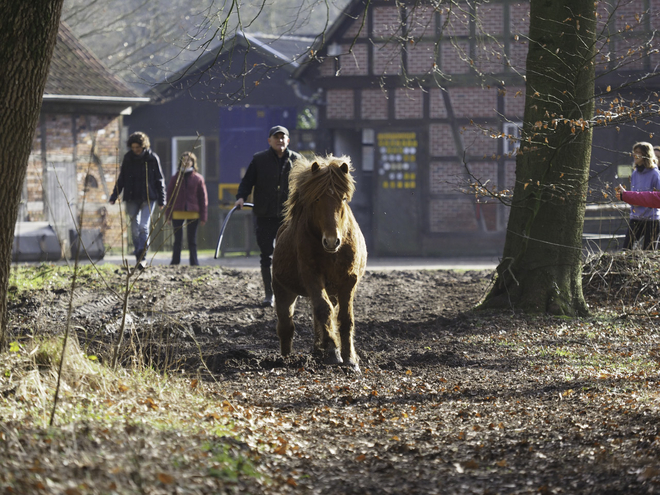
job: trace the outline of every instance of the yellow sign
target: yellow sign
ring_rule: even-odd
[[[377,136],[377,143],[380,159],[378,172],[382,189],[416,189],[417,161],[416,157],[418,146],[418,140],[415,132],[400,132],[398,133],[379,133]]]

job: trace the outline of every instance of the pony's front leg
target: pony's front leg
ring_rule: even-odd
[[[336,330],[334,326],[334,308],[323,289],[318,295],[312,297],[313,314],[314,324],[314,352],[322,354],[325,364],[340,364],[343,362],[339,352],[337,338]]]
[[[292,293],[285,289],[276,282],[273,282],[273,288],[275,299],[275,306],[277,318],[277,323],[276,332],[280,342],[280,348],[282,356],[288,356],[292,350],[293,337],[295,329],[295,325],[293,319],[297,295]]]
[[[353,301],[355,289],[346,292],[347,294],[339,297],[338,311],[339,333],[341,344],[341,355],[344,363],[352,367],[354,371],[360,373],[359,358],[354,347],[354,322]]]

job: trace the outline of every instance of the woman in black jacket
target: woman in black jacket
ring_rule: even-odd
[[[143,268],[142,260],[146,257],[149,245],[150,220],[157,204],[162,208],[165,204],[165,184],[159,158],[150,148],[149,138],[145,133],[137,132],[130,135],[126,145],[132,150],[125,154],[121,167],[120,173],[109,201],[113,205],[123,190],[123,199],[128,216],[129,214],[135,256],[139,267]]]

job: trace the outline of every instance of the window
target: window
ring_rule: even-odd
[[[373,172],[374,168],[374,149],[375,133],[374,129],[362,129],[362,170],[366,172]]]
[[[503,148],[503,154],[508,155],[515,156],[517,151],[520,146],[520,140],[521,134],[522,122],[507,122],[503,124],[504,141]]]
[[[172,138],[172,175],[174,175],[177,171],[178,164],[181,154],[187,151],[192,152],[196,155],[198,172],[205,176],[205,163],[206,153],[205,138],[202,136],[176,136]]]

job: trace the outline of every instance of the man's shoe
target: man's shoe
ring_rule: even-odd
[[[262,304],[262,306],[265,307],[273,307],[274,305],[274,299],[273,295],[268,295],[263,299]]]
[[[145,269],[146,267],[146,265],[144,261],[139,261],[136,265],[136,270],[141,271]]]

